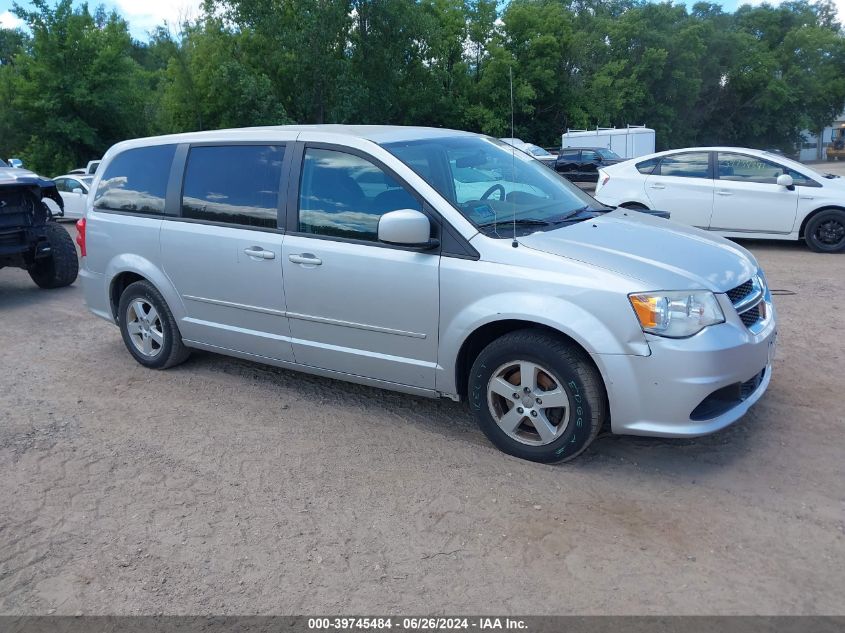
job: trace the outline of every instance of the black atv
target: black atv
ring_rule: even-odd
[[[16,267],[26,269],[35,283],[42,288],[58,288],[72,284],[78,276],[78,260],[75,246],[68,232],[54,220],[63,215],[63,201],[53,181],[41,178],[31,172],[21,169],[5,169],[0,165],[0,267]],[[43,201],[46,197],[56,202],[60,211],[55,216]]]

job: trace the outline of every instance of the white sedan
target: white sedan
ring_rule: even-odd
[[[773,153],[745,148],[707,147],[665,151],[601,168],[594,197],[604,204],[639,209],[654,209],[668,211],[672,220],[714,232],[729,238],[753,238],[795,240],[804,239],[812,250],[820,252],[836,252],[845,250],[845,182],[837,176],[820,173],[802,164]]]
[[[84,216],[87,198],[89,189],[93,180],[93,176],[80,176],[71,174],[52,178],[64,202],[64,218],[71,219],[78,219]],[[58,213],[58,206],[53,201],[45,200],[53,213]]]

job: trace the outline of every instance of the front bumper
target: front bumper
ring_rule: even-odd
[[[605,379],[611,414],[611,425],[613,433],[669,437],[694,437],[718,431],[739,419],[764,393],[770,383],[777,328],[777,317],[770,298],[766,300],[768,316],[756,333],[746,328],[725,295],[718,295],[727,322],[706,328],[694,336],[686,339],[669,339],[648,335],[651,356],[612,355],[594,354],[594,359]],[[712,398],[723,398],[714,407]]]

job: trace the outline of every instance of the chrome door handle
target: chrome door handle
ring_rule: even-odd
[[[265,250],[260,247],[255,246],[248,248],[244,249],[244,253],[250,257],[268,260],[271,260],[275,258],[275,254],[273,251]]]
[[[721,190],[723,191],[716,191],[716,194],[722,196],[729,196],[734,195],[731,193],[733,192]]]
[[[653,184],[649,186],[651,187],[649,188],[655,189],[659,189],[661,190],[666,188],[665,185],[659,184]]]
[[[289,261],[293,263],[299,264],[310,265],[314,266],[322,264],[322,260],[318,258],[312,254],[308,253],[304,253],[302,254],[293,254],[289,255]]]

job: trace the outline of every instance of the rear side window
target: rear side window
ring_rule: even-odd
[[[230,146],[206,146],[192,147],[188,156],[182,198],[182,216],[187,218],[262,228],[277,228],[280,184],[285,147],[281,145],[234,145]]]
[[[579,150],[564,150],[560,152],[559,157],[560,159],[569,160],[577,160],[579,155]]]
[[[639,172],[645,175],[650,175],[653,173],[656,166],[659,160],[658,158],[653,158],[648,160],[636,163],[636,167]]]
[[[159,145],[126,150],[114,158],[109,164],[100,181],[93,203],[94,208],[113,210],[133,213],[164,214],[166,192],[172,161],[175,153],[176,145]]]
[[[661,176],[668,176],[706,179],[710,178],[709,157],[709,153],[705,152],[691,152],[664,156],[660,163],[659,172]]]

